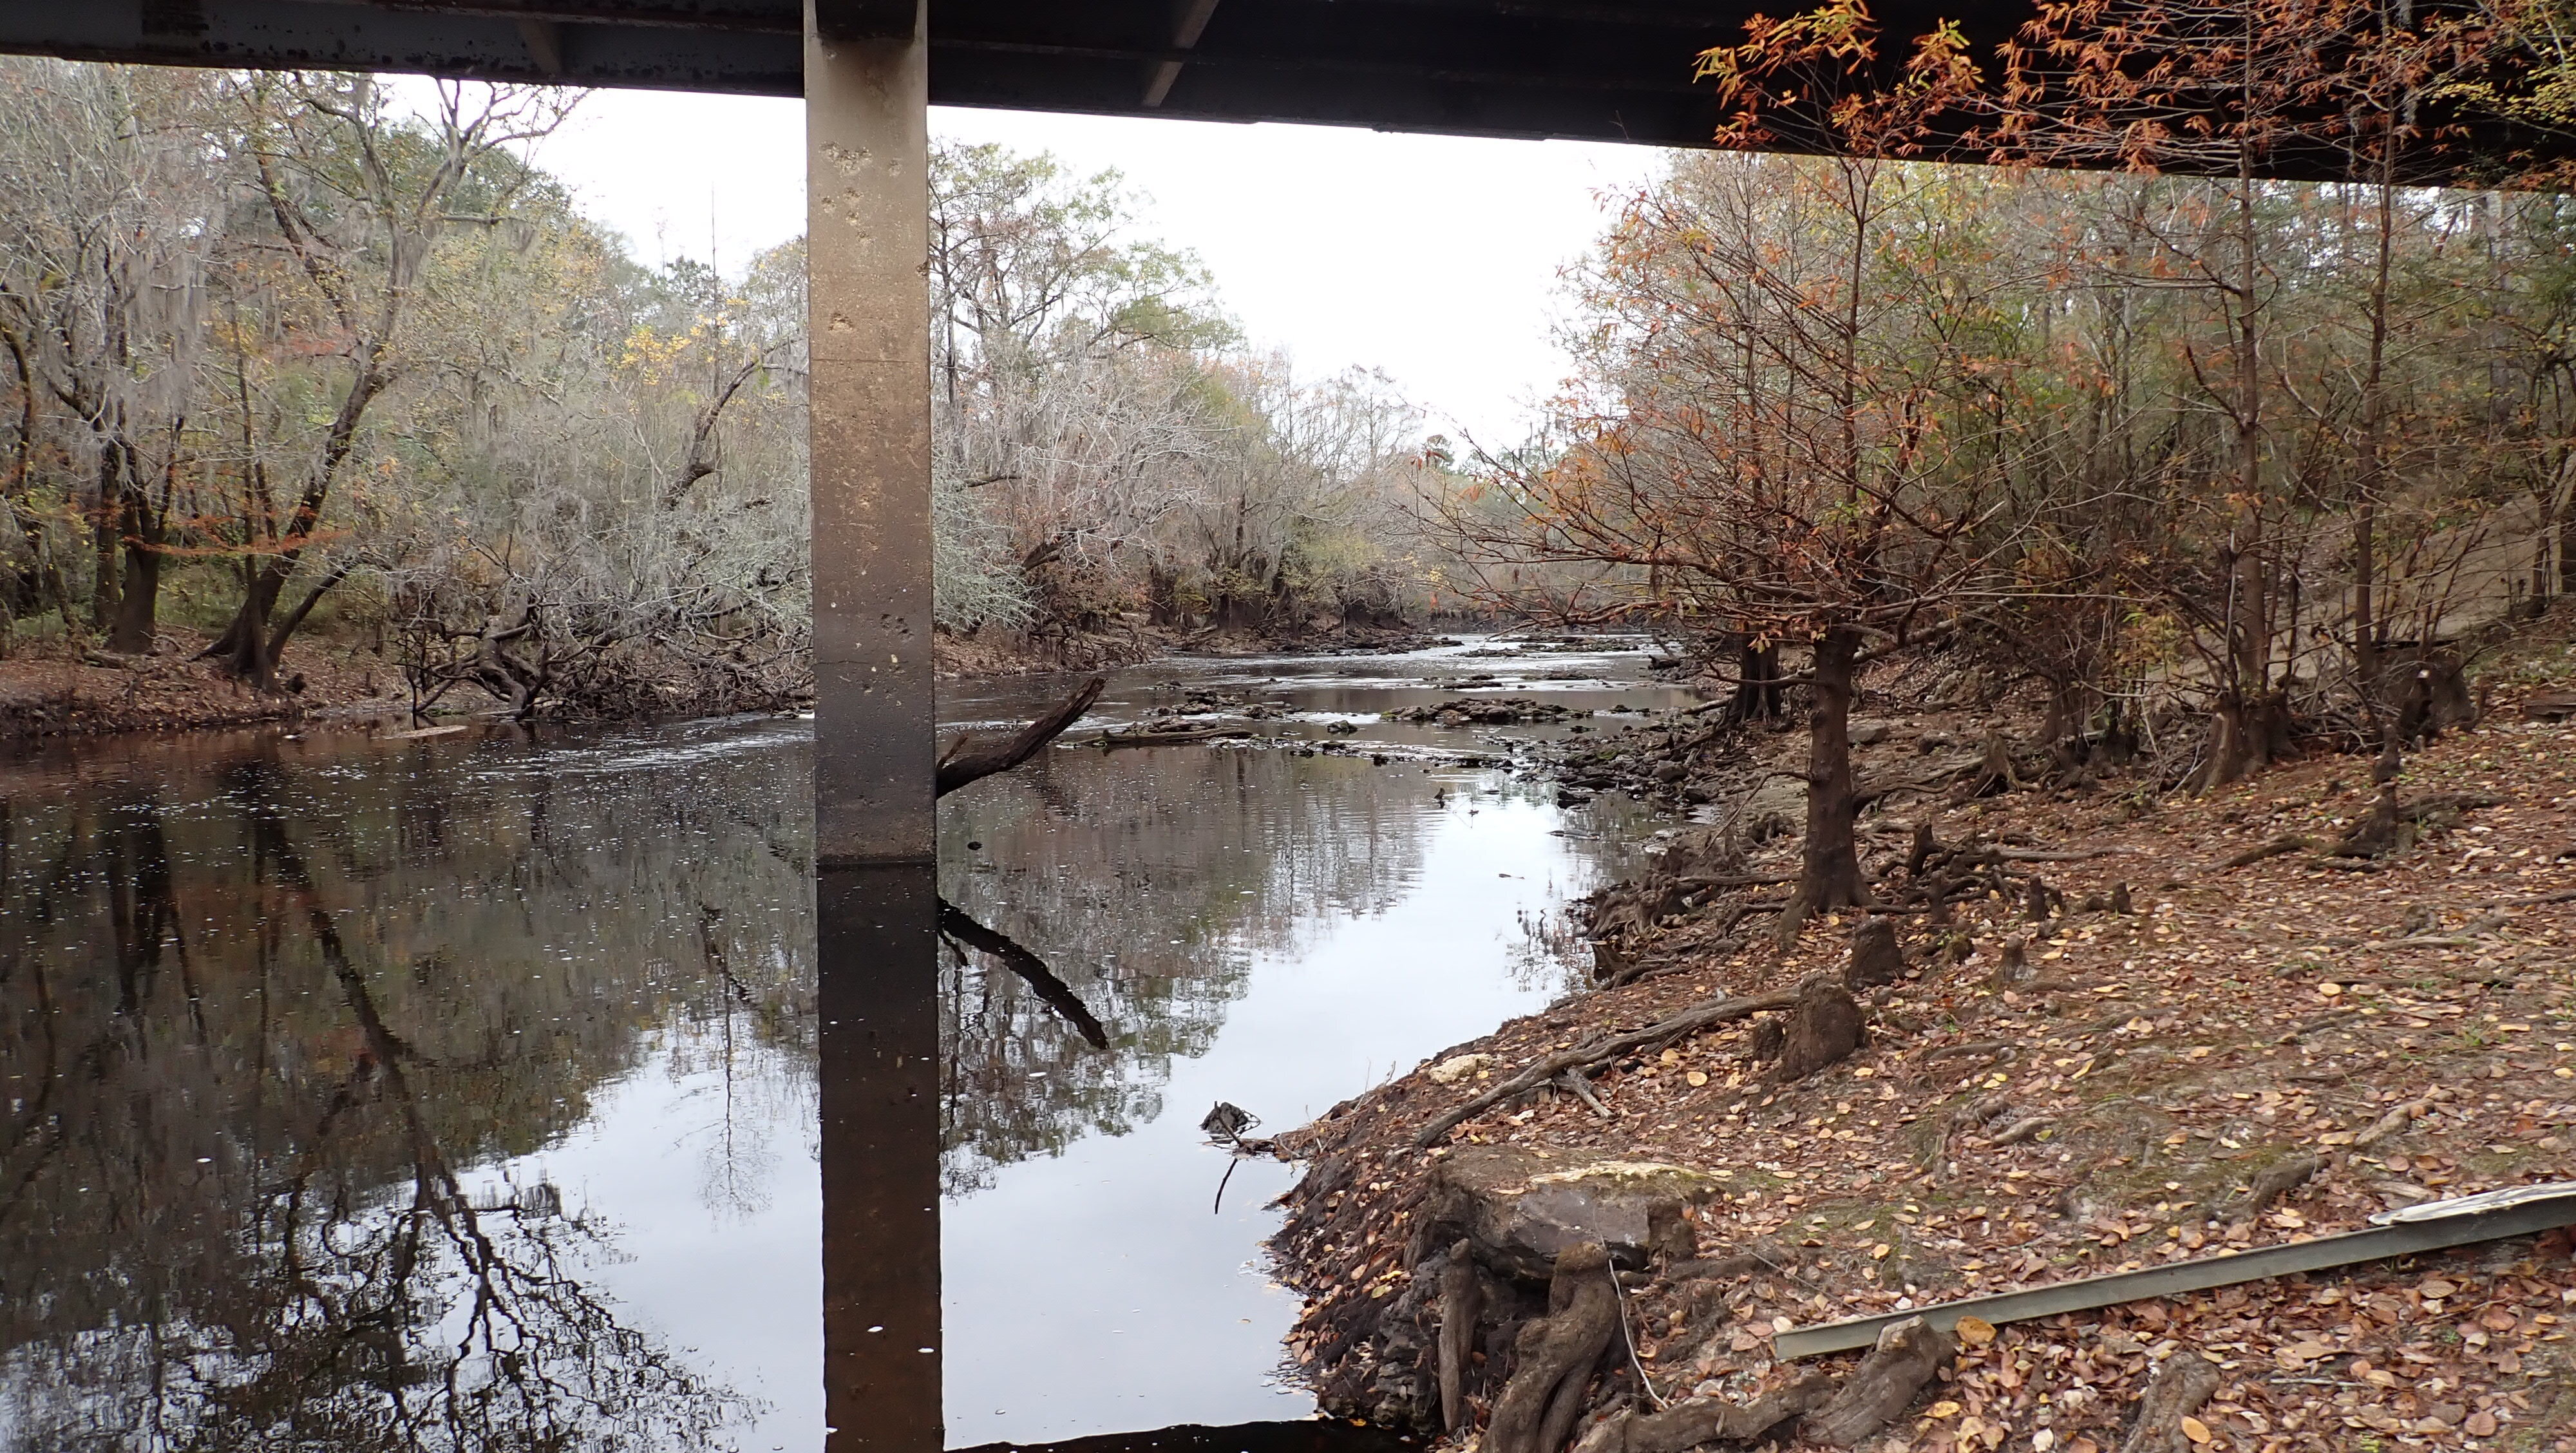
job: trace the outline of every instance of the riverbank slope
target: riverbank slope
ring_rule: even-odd
[[[2541,693],[2504,691],[2482,720],[2411,757],[2398,781],[2403,847],[2380,857],[2336,854],[2373,805],[2367,760],[2319,756],[2193,800],[2117,790],[1922,798],[1886,809],[1885,836],[1929,850],[1881,871],[1990,884],[1948,914],[1813,922],[1786,953],[1733,932],[1742,895],[1709,882],[1711,860],[1758,880],[1781,866],[1697,833],[1628,896],[1653,901],[1603,968],[1631,982],[1587,992],[1445,1053],[1281,1140],[1307,1167],[1276,1245],[1286,1278],[1309,1299],[1292,1350],[1332,1412],[1436,1430],[1448,1415],[1490,1453],[1675,1453],[1725,1432],[1896,1450],[2576,1448],[2576,1270],[2564,1232],[1990,1328],[1856,1375],[1857,1353],[1786,1364],[1773,1353],[1778,1331],[2358,1229],[2381,1210],[2576,1175],[2576,731]],[[1560,1252],[1594,1239],[1633,1265],[1596,1343]]]

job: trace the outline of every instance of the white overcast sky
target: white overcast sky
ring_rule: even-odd
[[[1661,172],[1668,154],[1644,147],[1390,135],[1350,129],[1061,116],[939,108],[931,116],[936,136],[1052,153],[1080,174],[1116,168],[1140,197],[1141,232],[1195,252],[1214,273],[1224,302],[1256,345],[1286,347],[1302,374],[1319,375],[1357,364],[1384,368],[1439,429],[1465,429],[1489,448],[1521,442],[1531,401],[1545,396],[1566,371],[1550,328],[1561,312],[1558,274],[1605,225],[1597,194],[1627,190]],[[587,97],[569,128],[544,142],[537,159],[573,186],[589,214],[626,232],[643,262],[709,255],[730,272],[755,251],[803,231],[801,105],[782,100],[609,90]]]

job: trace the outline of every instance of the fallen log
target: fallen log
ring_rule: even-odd
[[[1710,1002],[1638,1030],[1599,1039],[1545,1056],[1535,1064],[1427,1123],[1412,1139],[1416,1148],[1428,1148],[1457,1126],[1498,1103],[1538,1087],[1569,1070],[1583,1069],[1615,1059],[1634,1049],[1769,1010],[1789,1009],[1799,1000],[1796,989]]]

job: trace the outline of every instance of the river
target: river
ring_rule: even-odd
[[[815,983],[809,732],[796,720],[746,719],[585,733],[485,727],[403,739],[282,731],[64,744],[19,753],[0,785],[0,1448],[822,1448],[825,1434],[824,1229],[884,1241],[835,1249],[863,1264],[938,1266],[937,1365],[950,1447],[1304,1418],[1314,1405],[1279,1363],[1297,1303],[1268,1276],[1261,1251],[1293,1167],[1225,1155],[1198,1128],[1221,1099],[1282,1130],[1576,983],[1553,926],[1563,903],[1619,869],[1658,824],[1616,795],[1569,807],[1507,765],[1531,739],[1616,726],[1609,715],[1501,727],[1392,722],[1407,707],[1509,695],[1601,713],[1678,704],[1628,641],[1527,648],[1475,641],[1403,655],[1172,660],[1123,672],[1063,745],[942,805],[940,893],[971,924],[939,956],[939,1246],[831,1217],[816,1116],[832,1090]],[[941,715],[964,728],[1033,716],[1068,684],[1032,678],[948,691]],[[1077,745],[1111,730],[1176,719],[1248,736],[1114,751]]]

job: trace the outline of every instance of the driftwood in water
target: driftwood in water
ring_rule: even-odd
[[[1413,1138],[1416,1148],[1427,1148],[1456,1127],[1493,1105],[1542,1085],[1568,1070],[1581,1069],[1613,1060],[1635,1049],[1662,1041],[1675,1040],[1703,1029],[1765,1011],[1791,1008],[1799,999],[1795,989],[1709,1002],[1641,1029],[1593,1041],[1543,1057],[1539,1062],[1427,1123]]]
[[[944,899],[939,904],[939,931],[944,938],[993,956],[1031,986],[1039,998],[1069,1022],[1086,1041],[1097,1049],[1107,1049],[1109,1041],[1104,1028],[1067,984],[1054,975],[1044,960],[1006,935],[987,927]]]
[[[1495,1404],[1482,1445],[1490,1453],[1555,1453],[1565,1445],[1594,1371],[1618,1327],[1618,1310],[1609,1252],[1596,1242],[1570,1247],[1557,1256],[1551,1279],[1548,1314],[1527,1324],[1516,1339],[1514,1370]]]
[[[962,733],[950,743],[938,759],[935,770],[936,795],[943,796],[980,779],[1012,769],[1035,754],[1073,724],[1096,701],[1105,688],[1105,676],[1091,678],[1068,699],[1008,738],[991,742],[973,733]]]

